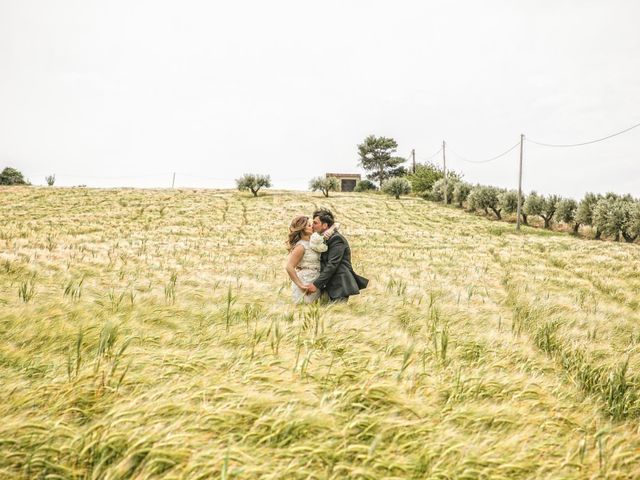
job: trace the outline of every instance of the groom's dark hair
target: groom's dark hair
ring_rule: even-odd
[[[330,227],[334,224],[335,220],[333,215],[331,211],[327,209],[320,209],[313,212],[313,218],[318,217],[321,223],[325,223]]]

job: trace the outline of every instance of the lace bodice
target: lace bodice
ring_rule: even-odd
[[[305,250],[305,252],[297,267],[300,270],[304,269],[315,270],[320,271],[320,253],[313,250],[310,246],[310,242],[307,240],[299,240],[296,245],[302,244]]]

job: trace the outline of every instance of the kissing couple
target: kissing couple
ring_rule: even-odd
[[[351,263],[351,252],[348,241],[339,231],[340,225],[335,222],[333,214],[326,208],[314,212],[311,218],[303,215],[296,216],[290,224],[287,244],[289,252],[286,270],[292,281],[292,298],[295,303],[311,303],[317,300],[322,292],[326,292],[331,302],[347,302],[350,295],[355,295],[368,286],[369,280],[355,273]]]

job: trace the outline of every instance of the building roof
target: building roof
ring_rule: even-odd
[[[361,174],[357,174],[339,173],[326,173],[326,177],[346,178],[355,178],[359,179],[361,178]]]

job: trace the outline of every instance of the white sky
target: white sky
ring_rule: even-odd
[[[447,165],[463,173],[468,181],[516,187],[518,150],[495,162],[475,165],[461,162],[453,152],[472,160],[496,156],[518,141],[520,133],[546,143],[574,143],[601,137],[640,122],[640,4],[637,0],[439,1],[179,1],[0,0],[0,168],[10,165],[24,172],[34,184],[44,184],[44,175],[56,173],[58,185],[169,187],[172,172],[177,172],[176,186],[233,187],[235,178],[246,172],[270,174],[275,188],[306,189],[310,178],[328,172],[358,172],[356,146],[368,134],[391,136],[399,142],[398,155],[407,156],[414,147],[419,161],[433,155],[445,139],[450,148]],[[525,144],[524,189],[579,197],[586,191],[630,193],[640,197],[640,132],[638,128],[616,138],[593,145],[568,149],[551,149]]]

